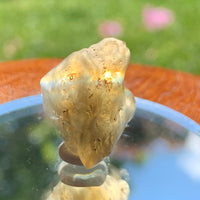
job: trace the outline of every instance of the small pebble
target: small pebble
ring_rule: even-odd
[[[86,167],[79,165],[74,165],[63,161],[59,166],[58,172],[61,182],[63,182],[65,184],[78,187],[82,187],[99,186],[104,183],[105,180],[107,175],[107,167],[105,162],[103,161],[102,161],[95,166],[94,168],[88,169]]]

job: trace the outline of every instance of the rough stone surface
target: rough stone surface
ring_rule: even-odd
[[[47,115],[59,129],[65,143],[66,151],[80,158],[84,166],[90,168],[94,166],[105,157],[109,155],[114,145],[123,131],[127,123],[133,116],[135,109],[135,101],[131,92],[124,87],[124,79],[125,71],[129,62],[130,57],[130,53],[124,42],[113,38],[107,38],[89,47],[73,53],[66,58],[57,66],[44,76],[41,81],[44,108]]]

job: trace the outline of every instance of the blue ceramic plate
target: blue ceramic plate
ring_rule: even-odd
[[[149,199],[156,200],[177,200],[200,199],[200,130],[200,126],[189,118],[169,108],[153,102],[136,97],[136,114],[126,128],[110,158],[113,165],[127,172],[123,178],[128,180],[130,187],[130,200],[145,200]],[[42,101],[41,95],[37,95],[20,99],[0,105],[0,199],[24,200],[31,199],[43,199],[48,190],[51,190],[58,180],[57,171],[57,166],[60,161],[57,152],[57,147],[61,141],[61,139],[55,127],[48,122],[43,116]]]

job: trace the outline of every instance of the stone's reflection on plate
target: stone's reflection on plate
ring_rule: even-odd
[[[172,110],[160,105],[142,99],[136,98],[136,113],[134,119],[125,130],[114,150],[111,156],[110,161],[113,165],[123,171],[127,171],[129,175],[124,175],[124,179],[128,180],[130,188],[130,193],[129,200],[147,200],[145,199],[164,200],[175,199],[177,200],[200,199],[200,195],[199,191],[200,185],[200,139],[199,135],[200,126],[188,118]],[[58,181],[57,168],[59,160],[56,150],[61,140],[58,136],[54,127],[44,120],[41,107],[42,102],[40,96],[35,96],[22,99],[0,106],[0,195],[0,199],[31,199],[44,199],[44,195],[55,186]]]

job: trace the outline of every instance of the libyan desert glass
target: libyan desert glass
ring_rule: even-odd
[[[183,200],[190,199],[200,199],[200,195],[199,191],[200,185],[200,126],[190,119],[179,113],[168,108],[152,102],[138,98],[136,98],[136,111],[134,119],[128,125],[114,149],[110,158],[110,163],[120,171],[121,177],[129,183],[130,189],[129,199],[139,200],[154,199],[164,200],[173,199],[179,199]],[[61,139],[58,134],[56,128],[43,118],[42,99],[40,95],[16,100],[0,106],[0,199],[9,199],[13,200],[20,199],[44,199],[57,183],[59,179],[57,172],[58,166],[61,160],[58,155],[58,147],[61,142]],[[82,179],[88,179],[85,175]]]
[[[135,111],[135,100],[133,94],[124,86],[124,78],[126,69],[130,59],[130,52],[125,43],[115,38],[105,38],[100,42],[82,50],[74,52],[68,56],[59,64],[47,73],[40,81],[43,100],[43,105],[46,115],[49,119],[58,129],[63,139],[65,152],[65,155],[70,155],[80,159],[81,163],[87,168],[92,168],[110,154],[115,144],[122,133],[126,125],[132,117]]]

